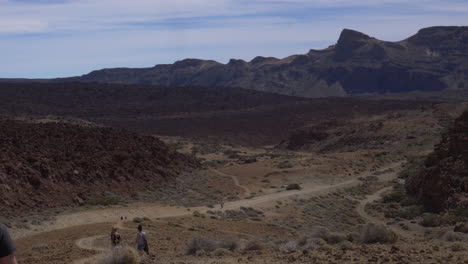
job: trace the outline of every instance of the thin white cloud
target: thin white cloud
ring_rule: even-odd
[[[463,2],[457,1],[417,0],[412,1],[394,0],[186,0],[76,0],[37,3],[0,0],[0,55],[2,62],[0,77],[54,77],[83,74],[97,68],[122,66],[145,67],[160,63],[169,63],[188,57],[211,59],[226,62],[231,58],[252,59],[255,55],[282,57],[292,54],[305,53],[311,48],[322,48],[335,43],[342,28],[352,28],[384,40],[401,40],[415,33],[422,27],[438,25],[465,25],[466,16]],[[371,14],[364,13],[366,9],[373,9]]]

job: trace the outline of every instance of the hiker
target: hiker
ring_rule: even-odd
[[[112,248],[114,248],[118,245],[120,245],[121,241],[121,236],[116,227],[113,227],[111,233],[111,242]]]
[[[224,205],[224,201],[225,203],[224,198],[222,198],[220,202],[220,208],[223,209]]]
[[[149,251],[146,233],[142,231],[143,229],[141,224],[137,227],[138,233],[136,238],[137,248],[140,256],[144,255],[144,252],[149,255]]]
[[[16,248],[5,225],[1,224],[0,225],[0,264],[17,264],[16,258],[14,254],[16,250]]]

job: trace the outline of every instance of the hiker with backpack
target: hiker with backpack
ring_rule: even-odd
[[[112,248],[114,248],[118,245],[120,245],[121,241],[121,236],[116,227],[113,227],[112,229],[110,239],[111,237],[111,242]]]
[[[0,264],[17,264],[16,258],[14,254],[16,249],[16,248],[5,225],[1,224],[0,225]]]
[[[143,229],[142,225],[140,224],[137,229],[138,231],[136,239],[137,248],[140,256],[143,256],[144,254],[145,253],[149,255],[149,250],[146,233],[142,231]]]

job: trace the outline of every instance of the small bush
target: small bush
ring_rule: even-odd
[[[134,219],[133,217],[133,222],[136,223],[142,223],[143,221],[143,219],[139,217],[135,217]]]
[[[190,240],[187,245],[187,249],[186,254],[189,255],[195,255],[198,251],[203,251],[207,253],[211,252],[219,248],[219,242],[213,239],[209,238],[199,237],[197,237]]]
[[[327,243],[323,240],[319,238],[312,238],[304,237],[298,240],[290,241],[280,246],[279,249],[282,252],[288,253],[295,252],[299,252],[312,251],[317,249],[321,247]]]
[[[417,198],[410,196],[406,196],[401,202],[401,206],[416,206],[419,204],[419,200],[418,202]]]
[[[342,241],[346,240],[346,236],[339,234],[330,232],[329,230],[323,227],[315,227],[308,233],[307,237],[312,238],[317,238],[322,239],[329,244],[336,244]]]
[[[231,237],[227,238],[226,238],[220,242],[220,247],[231,251],[234,251],[240,247],[240,243],[239,239]]]
[[[463,233],[459,233],[451,231],[447,231],[449,232],[444,233],[441,238],[443,241],[450,242],[456,242],[463,241],[467,238],[466,237]]]
[[[95,205],[107,206],[112,205],[119,204],[123,199],[119,196],[110,192],[105,192],[104,195],[100,195],[92,197],[88,200],[85,202],[89,205],[90,205],[97,206]]]
[[[351,250],[355,249],[354,248],[354,244],[352,242],[348,241],[343,241],[339,243],[339,248],[344,251]]]
[[[135,264],[139,263],[139,258],[138,253],[132,248],[128,247],[125,247],[121,248],[117,248],[112,251],[109,252],[105,258],[97,262],[100,264]]]
[[[436,227],[441,225],[442,221],[440,216],[435,214],[425,214],[419,224],[422,226],[427,227]]]
[[[389,193],[383,196],[383,202],[386,203],[391,203],[393,202],[398,203],[402,201],[406,196],[406,193],[402,191],[396,191]]]
[[[426,157],[422,156],[417,156],[419,157],[413,157],[408,159],[408,161],[405,165],[404,167],[399,174],[399,178],[406,179],[416,176],[423,170]]]
[[[286,169],[293,168],[294,166],[291,162],[287,161],[286,161],[279,163],[277,166],[277,168],[282,169]]]
[[[219,257],[226,256],[231,256],[232,254],[232,252],[224,248],[219,248],[215,250],[210,254],[213,256]]]
[[[364,244],[383,243],[395,243],[397,240],[397,235],[392,231],[383,226],[372,224],[367,224],[363,227],[362,227],[359,233],[359,242]]]
[[[261,250],[262,248],[262,243],[260,241],[256,240],[250,240],[250,242],[249,240],[245,246],[245,250],[249,251],[254,250]]]
[[[461,243],[455,243],[451,245],[450,248],[453,252],[455,252],[464,251],[465,249],[464,245]]]
[[[468,222],[463,222],[465,223],[461,223],[455,226],[454,229],[455,232],[459,232],[463,233],[468,234]]]
[[[413,219],[418,216],[420,216],[424,211],[424,207],[419,205],[415,205],[413,206],[409,206],[409,207],[391,210],[385,212],[384,215],[387,218],[394,218]]]
[[[300,190],[301,188],[299,184],[294,184],[296,183],[287,185],[286,190]]]

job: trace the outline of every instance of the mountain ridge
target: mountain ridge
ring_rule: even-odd
[[[321,50],[310,50],[307,54],[292,55],[282,59],[258,56],[249,61],[234,59],[225,64],[211,60],[189,59],[180,60],[172,64],[161,64],[146,68],[111,68],[93,71],[87,74],[75,77],[52,79],[51,82],[88,82],[130,84],[145,84],[163,86],[206,86],[235,87],[303,97],[347,96],[361,94],[379,94],[418,91],[438,91],[446,89],[465,89],[468,78],[468,26],[439,26],[421,29],[414,35],[404,40],[393,42],[379,40],[363,33],[349,29],[343,29],[336,44]]]

